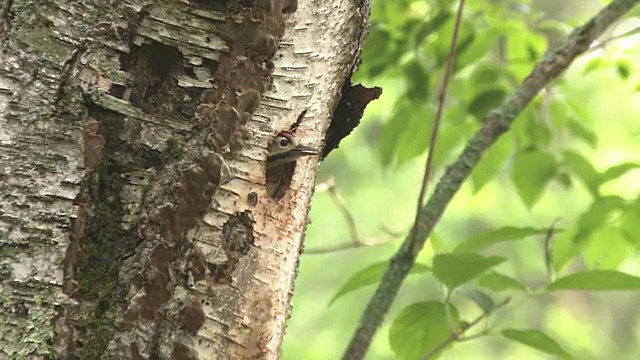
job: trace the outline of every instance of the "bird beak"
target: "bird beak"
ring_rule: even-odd
[[[298,145],[297,147],[291,150],[292,152],[297,154],[299,156],[316,155],[320,154],[318,150],[312,147],[303,145]]]

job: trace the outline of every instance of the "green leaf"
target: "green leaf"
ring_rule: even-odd
[[[477,129],[476,125],[470,122],[463,122],[463,123],[446,126],[440,129],[440,131],[437,142],[437,149],[434,155],[433,164],[433,169],[438,169],[446,161],[450,158],[451,152],[464,143],[465,139],[473,135]]]
[[[534,144],[536,144],[536,148],[546,148],[551,142],[553,136],[552,131],[548,125],[538,119],[539,115],[534,113],[530,115],[529,120],[527,123],[528,127],[528,132]]]
[[[568,119],[567,124],[569,130],[573,135],[589,144],[593,148],[597,147],[598,138],[596,134],[582,125],[581,122],[577,121],[574,119]]]
[[[363,64],[362,71],[366,72],[371,77],[376,77],[381,75],[387,68],[391,64],[390,59],[395,59],[399,58],[401,54],[400,52],[402,47],[396,46],[396,42],[393,38],[388,29],[385,26],[377,25],[371,27],[370,31],[367,37],[367,41],[363,50],[363,56],[367,56],[368,60],[366,64]]]
[[[496,272],[491,272],[481,275],[478,279],[478,284],[481,286],[497,292],[498,292],[510,289],[521,290],[526,290],[525,286],[513,278]]]
[[[467,51],[471,48],[475,41],[476,37],[477,37],[475,33],[471,32],[463,36],[461,36],[458,42],[458,46],[456,50],[457,55],[461,58],[465,57]],[[454,74],[462,68],[460,63],[458,61],[459,58],[457,58],[456,63],[454,67]],[[468,23],[465,23],[467,30],[469,26]],[[464,31],[460,33],[467,32]]]
[[[433,252],[435,254],[443,252],[445,248],[446,248],[445,243],[441,236],[436,232],[431,232],[433,233],[429,236],[428,243],[430,245]]]
[[[391,165],[396,158],[397,149],[400,145],[401,139],[406,129],[408,121],[416,113],[415,104],[405,98],[401,98],[394,106],[395,110],[389,121],[385,125],[378,149],[381,162],[384,167]]]
[[[421,22],[416,32],[415,39],[415,43],[418,44],[422,43],[426,37],[435,32],[439,30],[452,16],[451,12],[446,9],[442,9],[442,11],[438,13],[426,22]]]
[[[381,17],[391,27],[393,27],[395,32],[398,32],[402,30],[406,22],[407,5],[408,5],[406,1],[395,1],[393,2],[382,2],[382,7],[381,11],[385,15]],[[404,34],[397,34],[400,36],[404,36]]]
[[[504,167],[509,157],[513,152],[514,145],[513,138],[505,135],[498,139],[498,140],[485,154],[478,165],[476,166],[471,175],[473,185],[473,189],[476,194],[479,191],[491,180],[495,178],[497,173]]]
[[[433,257],[433,272],[436,277],[450,289],[457,287],[477,277],[487,270],[507,260],[497,256],[485,257],[472,253],[458,253],[456,254],[440,254]]]
[[[536,128],[537,124],[540,123],[539,118],[539,114],[543,111],[540,100],[535,99],[518,117],[518,121],[514,122],[511,129],[516,142],[518,145],[519,152],[530,152],[534,149],[539,148],[535,138],[541,136],[538,133],[534,134],[535,133],[531,130]]]
[[[485,314],[489,314],[495,310],[496,305],[492,298],[487,294],[479,290],[473,290],[465,291],[464,294],[468,297],[474,302],[482,309]]]
[[[600,179],[601,183],[602,183],[616,179],[628,172],[628,171],[640,168],[640,164],[636,163],[622,163],[624,164],[617,165],[609,168],[601,175]]]
[[[632,207],[628,209],[622,217],[620,221],[620,227],[628,241],[635,246],[636,249],[640,249],[640,226],[637,225],[640,224],[640,206],[636,205],[639,208]]]
[[[597,269],[602,270],[609,269],[614,270],[634,252],[633,246],[626,241],[624,232],[619,227],[609,226],[605,226],[595,231],[594,231],[588,240],[588,245],[584,252],[584,259],[589,269]]]
[[[469,94],[465,97],[470,97],[476,94],[484,92],[485,90],[495,88],[497,84],[507,87],[513,79],[512,75],[502,66],[490,63],[488,64],[480,64],[476,65],[470,77],[467,81],[475,85],[472,87],[465,86],[465,94]]]
[[[373,284],[377,284],[381,279],[385,271],[388,266],[388,262],[376,262],[357,272],[341,287],[328,304],[329,307],[338,299],[349,293],[359,289]],[[431,271],[431,268],[425,265],[419,263],[415,263],[410,273],[411,274],[422,274]]]
[[[555,177],[554,175],[554,180],[556,180],[559,184],[563,185],[567,189],[571,187],[573,183],[572,180],[571,176],[566,172],[561,171],[561,172],[556,173]]]
[[[598,291],[623,290],[640,290],[640,277],[633,276],[625,273],[611,270],[596,270],[592,271],[588,271],[575,273],[559,279],[548,285],[546,290],[575,290]]]
[[[408,85],[406,95],[410,100],[418,102],[425,102],[429,96],[429,75],[420,62],[416,59],[413,59],[401,68],[403,72]]]
[[[578,229],[575,223],[565,230],[562,233],[555,237],[552,243],[552,252],[551,254],[554,271],[559,272],[565,267],[572,263],[585,247],[587,242],[576,242],[575,240]]]
[[[563,162],[571,171],[575,175],[583,182],[592,195],[597,196],[599,192],[600,178],[598,173],[586,159],[579,154],[567,151],[563,153]]]
[[[509,226],[498,229],[487,231],[471,237],[462,242],[455,248],[453,252],[458,253],[463,253],[476,252],[500,242],[509,241],[515,241],[536,235],[542,235],[547,233],[549,229],[526,227],[516,227]],[[558,232],[562,230],[556,230],[553,232]]]
[[[572,356],[563,349],[557,342],[541,331],[535,330],[527,330],[505,329],[500,333],[506,338],[511,340],[531,347],[548,354],[559,356],[563,358],[572,358]]]
[[[475,116],[477,119],[482,120],[489,111],[494,109],[500,106],[508,94],[506,90],[501,88],[491,88],[482,92],[476,96],[470,103],[468,107],[468,111]]]
[[[396,165],[401,165],[421,154],[427,149],[430,139],[434,117],[434,109],[429,105],[422,103],[418,103],[411,101],[406,98],[402,98],[398,102],[392,117],[385,126],[382,137],[380,141],[379,152],[383,166],[389,166],[395,161]]]
[[[435,116],[435,111],[432,107],[425,105],[424,106],[414,105],[414,113],[406,118],[405,129],[400,140],[396,146],[397,161],[399,166],[411,160],[425,152],[428,148]]]
[[[601,69],[608,65],[603,62],[602,58],[598,57],[594,57],[596,58],[591,59],[586,65],[583,70],[583,74],[586,75],[591,72],[598,69]]]
[[[632,72],[632,66],[628,61],[624,60],[618,60],[616,63],[616,69],[618,74],[622,80],[627,80],[630,76]]]
[[[389,331],[389,343],[395,355],[399,359],[405,360],[421,359],[450,337],[451,335],[450,320],[456,328],[459,324],[459,315],[457,309],[449,304],[449,313],[451,317],[449,321],[444,304],[439,302],[430,301],[424,302],[416,303],[404,308],[394,320]]]
[[[524,26],[521,22],[514,31],[504,34],[508,36],[507,47],[507,55],[510,60],[510,67],[515,74],[520,78],[524,77],[526,73],[530,72],[532,63],[538,60],[547,47],[546,38],[540,34],[528,31],[522,27]]]
[[[625,200],[617,196],[609,196],[605,197],[597,198],[596,199],[588,210],[582,214],[578,220],[578,225],[576,234],[574,238],[574,241],[578,242],[583,240],[589,236],[594,230],[602,226],[609,218],[609,214],[617,210],[625,209],[626,204]]]
[[[551,179],[556,171],[557,164],[553,157],[547,153],[539,151],[521,151],[516,154],[513,168],[511,178],[521,199],[527,207],[531,208],[539,199],[549,179]]]
[[[480,62],[477,60],[481,59],[495,49],[496,44],[499,34],[490,28],[483,30],[482,36],[477,36],[473,37],[471,42],[464,52],[456,54],[456,69],[462,69],[468,66],[476,66]],[[474,84],[479,85],[477,82],[471,82]],[[505,73],[508,73],[505,68]]]

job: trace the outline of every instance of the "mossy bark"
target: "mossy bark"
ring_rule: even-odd
[[[41,1],[15,0],[3,2],[0,23],[3,41],[0,56],[0,287],[0,357],[13,359],[42,358],[87,359],[173,359],[278,358],[307,217],[317,159],[300,160],[285,196],[277,202],[267,196],[265,187],[266,145],[276,133],[287,128],[306,110],[297,135],[306,144],[319,148],[344,81],[354,69],[367,25],[368,8],[358,1],[330,4],[299,4],[295,1],[141,1]]]

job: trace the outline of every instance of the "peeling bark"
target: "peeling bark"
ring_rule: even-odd
[[[300,159],[287,192],[276,202],[267,195],[265,180],[266,145],[280,130],[289,129],[300,113],[307,110],[296,136],[319,148],[346,76],[350,76],[357,60],[368,21],[369,5],[358,1],[334,3],[267,0],[251,1],[115,1],[13,0],[3,4],[0,65],[0,288],[2,292],[0,358],[143,359],[278,358],[306,223],[317,159]]]

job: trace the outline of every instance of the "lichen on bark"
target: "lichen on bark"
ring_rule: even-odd
[[[12,295],[2,306],[14,326],[29,309],[25,327],[9,327],[11,338],[35,336],[35,330],[44,335],[37,348],[30,346],[1,347],[0,355],[54,353],[61,358],[208,358],[212,352],[227,358],[276,358],[282,337],[315,169],[313,160],[299,166],[286,196],[276,203],[266,195],[264,173],[267,143],[278,131],[289,128],[296,116],[306,109],[311,109],[299,134],[317,143],[324,125],[311,119],[326,118],[341,84],[331,82],[348,72],[354,47],[335,45],[352,36],[350,22],[296,20],[297,1],[113,1],[13,0],[14,9],[5,12],[11,20],[1,56],[0,84],[12,89],[0,93],[0,127],[0,170],[1,192],[10,194],[0,216],[0,287]],[[333,16],[335,7],[315,4],[323,16]],[[351,3],[343,3],[335,14],[356,13]],[[34,322],[40,306],[49,320]],[[311,19],[311,4],[305,4],[306,18]]]
[[[163,7],[147,6],[141,16],[129,16],[138,22],[127,27],[136,31],[129,44],[129,51],[119,56],[120,70],[128,73],[116,82],[109,79],[106,71],[89,67],[94,73],[90,85],[103,91],[91,90],[88,98],[96,112],[88,115],[101,124],[102,133],[91,132],[84,140],[98,137],[105,143],[94,153],[85,153],[85,158],[101,158],[98,168],[88,173],[86,191],[77,199],[86,210],[84,238],[73,237],[79,256],[69,259],[66,281],[79,283],[68,295],[80,300],[80,309],[75,311],[82,320],[70,326],[65,335],[86,339],[86,343],[67,340],[67,353],[83,357],[151,357],[169,353],[189,358],[196,357],[194,322],[180,328],[169,328],[164,323],[173,316],[198,313],[198,293],[176,295],[179,288],[190,288],[200,281],[231,283],[232,275],[240,256],[245,256],[249,246],[240,251],[226,247],[225,260],[218,267],[216,258],[187,239],[186,234],[200,224],[219,186],[231,179],[231,171],[225,161],[242,150],[251,137],[247,124],[260,101],[260,94],[269,88],[274,67],[271,61],[283,31],[282,7],[269,2],[249,8],[237,7],[225,15],[202,16],[197,19],[210,24],[226,51],[215,57],[196,58],[192,43],[182,48],[174,38],[164,42],[152,36],[159,25],[154,21],[167,13]],[[131,169],[141,170],[150,167],[157,176],[156,181],[149,181],[144,196],[126,196]],[[164,146],[144,140],[146,131],[165,138]],[[208,90],[186,85],[202,84],[207,72],[214,82]],[[135,201],[140,201],[136,216],[129,216]],[[122,226],[126,217],[139,219],[136,223]],[[175,338],[171,345],[159,342],[158,338]],[[102,285],[92,288],[92,284],[98,282],[96,275],[103,276]],[[170,127],[162,136],[157,125]],[[177,157],[177,143],[183,149]],[[199,15],[205,14],[207,9],[199,9]],[[95,145],[84,150],[96,150]]]

